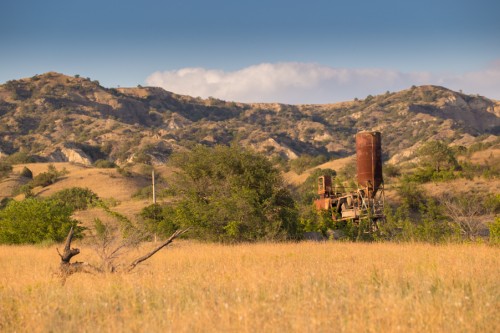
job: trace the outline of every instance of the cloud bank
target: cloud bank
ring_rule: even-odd
[[[490,98],[500,99],[500,59],[483,70],[458,74],[448,73],[444,74],[428,72],[403,72],[395,70],[379,69],[359,69],[335,68],[318,64],[289,62],[283,63],[265,63],[247,67],[236,71],[228,71],[200,68],[184,68],[170,71],[156,72],[150,75],[146,80],[147,85],[161,87],[172,92],[205,98],[212,97],[230,101],[247,102],[274,102],[298,104],[303,103],[324,103],[344,101],[379,94],[388,91],[396,91],[408,88],[413,85],[423,85],[427,84],[440,85],[455,90],[461,90],[465,93],[480,94]]]

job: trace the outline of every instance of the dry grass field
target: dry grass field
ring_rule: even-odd
[[[54,247],[16,246],[0,246],[0,332],[285,332],[498,332],[500,328],[500,249],[483,245],[370,244],[334,243],[245,244],[232,246],[178,241],[129,273],[100,275],[74,274],[63,287],[52,272],[57,271],[59,258]],[[96,263],[97,258],[91,249],[80,244],[82,252],[76,259]],[[154,244],[145,244],[141,251],[129,254],[131,258],[143,253]]]

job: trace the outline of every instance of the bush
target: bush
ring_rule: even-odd
[[[156,184],[155,188],[156,196],[157,199],[164,198],[169,196],[174,195],[174,194],[173,190],[168,188],[165,183],[160,180]],[[152,188],[151,184],[141,188],[136,191],[132,196],[133,198],[140,199],[150,199],[153,197],[152,192]]]
[[[439,243],[459,239],[459,231],[453,224],[449,222],[443,212],[443,208],[438,202],[433,199],[429,199],[425,204],[421,204],[419,209],[418,214],[409,210],[408,206],[403,205],[398,207],[395,212],[389,205],[385,209],[386,223],[380,226],[380,234],[375,236],[380,240],[389,240],[406,242],[411,241],[434,243]]]
[[[7,177],[11,173],[13,168],[12,167],[11,165],[7,163],[2,161],[1,163],[0,161],[0,179]]]
[[[95,161],[94,166],[97,168],[115,168],[116,166],[117,165],[113,162],[108,160],[98,159],[100,160]]]
[[[423,184],[431,181],[436,182],[447,181],[452,180],[457,178],[453,170],[443,170],[437,171],[432,167],[421,167],[416,170],[413,174],[404,176],[405,181],[409,182],[413,182]]]
[[[489,230],[489,238],[491,243],[494,244],[500,244],[500,217],[497,216],[494,221],[495,222],[491,222],[488,226]]]
[[[62,171],[58,171],[54,166],[55,165],[50,164],[47,171],[39,174],[35,177],[33,179],[31,183],[32,188],[35,187],[40,186],[45,187],[55,183],[61,176],[67,173],[67,172],[64,168]]]
[[[443,212],[443,209],[435,199],[428,199],[425,205],[421,205],[420,209],[421,221],[415,224],[414,233],[414,240],[434,243],[438,243],[446,241],[456,236],[458,239],[459,230],[451,223],[447,219]]]
[[[75,226],[75,236],[80,237],[83,228],[77,226],[77,221],[71,218],[72,213],[72,209],[66,205],[62,205],[58,202],[53,200],[40,200],[31,198],[21,201],[10,201],[4,210],[0,210],[0,244],[21,244],[28,243],[32,244],[47,241],[51,241],[60,242],[64,240],[70,228]]]
[[[425,203],[425,192],[418,183],[409,181],[403,180],[400,185],[397,189],[397,192],[400,197],[402,202],[402,206],[404,206],[411,210],[416,211],[420,208],[421,204]]]
[[[28,153],[22,152],[17,152],[5,158],[5,162],[9,164],[17,164],[28,163],[32,163],[36,162],[36,161],[33,156],[26,154]]]
[[[117,167],[116,169],[118,173],[124,177],[131,177],[133,176],[132,172],[126,169],[127,168]]]
[[[383,171],[384,175],[386,178],[391,177],[398,177],[401,175],[401,171],[399,167],[395,165],[389,163],[385,163],[387,164],[384,164]]]
[[[150,232],[157,235],[161,237],[165,237],[169,236],[178,229],[179,229],[179,225],[175,221],[175,212],[171,207],[167,206],[163,207],[158,204],[153,204],[142,209],[140,213],[140,217],[144,220],[146,229]]]
[[[58,192],[52,195],[51,199],[64,205],[69,206],[73,210],[84,210],[95,205],[100,202],[99,197],[94,192],[87,188],[73,187],[74,188],[65,189]]]
[[[57,175],[46,172],[45,172],[38,174],[33,180],[31,184],[32,187],[36,187],[38,186],[45,187],[55,183],[57,180]]]

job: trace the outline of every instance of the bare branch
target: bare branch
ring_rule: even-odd
[[[63,255],[61,254],[58,248],[56,248],[56,250],[58,254],[61,258],[62,259],[63,259]]]
[[[475,239],[479,233],[482,226],[481,217],[484,209],[483,204],[483,198],[476,195],[463,193],[453,196],[449,194],[442,197],[441,202],[445,209],[446,213],[454,224],[458,226],[462,235],[471,240]]]
[[[182,230],[178,230],[171,235],[168,239],[159,246],[149,253],[143,256],[138,258],[131,263],[128,269],[128,272],[132,271],[136,266],[142,262],[143,262],[151,257],[160,250],[168,245],[176,238],[180,236],[190,230],[190,228],[189,228]]]
[[[65,252],[70,250],[71,242],[74,234],[74,230],[72,226],[70,230],[71,231],[69,231],[65,242],[64,251]]]

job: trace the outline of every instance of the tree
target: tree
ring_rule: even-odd
[[[146,230],[155,235],[163,236],[167,236],[173,233],[178,229],[178,225],[175,224],[175,211],[169,206],[162,206],[156,203],[145,207],[142,209],[139,215],[143,220]]]
[[[260,239],[283,239],[296,238],[298,234],[298,215],[294,200],[285,185],[280,173],[265,156],[253,152],[234,145],[230,146],[217,146],[213,148],[198,145],[190,152],[179,153],[172,155],[171,164],[181,170],[172,185],[181,198],[171,210],[172,223],[183,227],[194,226],[193,234],[203,239],[219,241],[252,241]]]
[[[71,227],[75,227],[76,236],[80,235],[83,228],[77,226],[77,221],[71,218],[72,212],[71,207],[52,200],[40,200],[31,198],[21,201],[10,201],[3,210],[0,210],[0,243],[7,244],[39,243],[43,241],[54,241],[58,242],[63,240]]]
[[[453,150],[447,145],[440,141],[429,141],[420,148],[417,153],[421,160],[422,165],[432,167],[436,172],[440,172],[443,168],[450,169],[455,169],[458,167],[458,163],[455,157]]]

